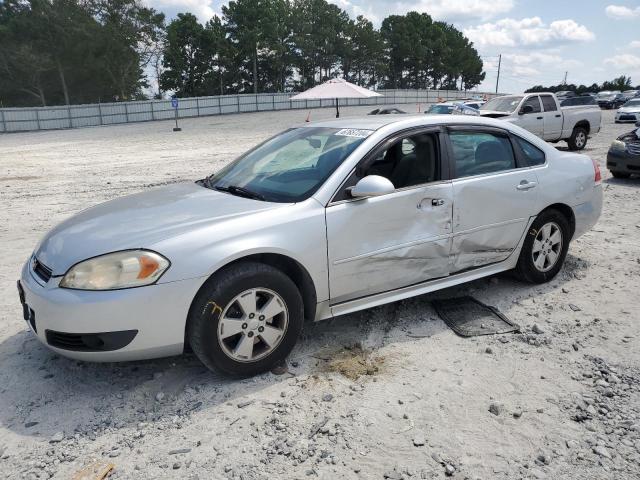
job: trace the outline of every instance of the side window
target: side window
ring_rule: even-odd
[[[425,133],[415,135],[398,140],[385,150],[377,154],[373,160],[360,173],[360,178],[369,175],[378,175],[388,178],[393,184],[396,189],[432,182],[440,179],[439,151],[436,134]]]
[[[540,103],[539,98],[538,96],[535,96],[528,98],[523,104],[521,108],[523,108],[526,106],[530,106],[534,109],[531,113],[540,113],[541,111]]]
[[[537,147],[525,140],[518,137],[513,137],[515,138],[525,157],[529,166],[537,166],[545,164],[545,156],[544,152]]]
[[[453,159],[455,164],[456,178],[499,172],[516,168],[516,160],[510,140],[507,136],[487,132],[455,131],[450,133],[453,155]]]
[[[556,102],[551,95],[542,95],[540,97],[542,101],[544,109],[545,112],[556,111],[557,109]]]

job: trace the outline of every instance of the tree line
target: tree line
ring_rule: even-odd
[[[633,87],[632,80],[629,76],[620,76],[610,81],[606,81],[601,84],[594,83],[588,86],[582,84],[578,85],[572,84],[563,84],[548,86],[537,85],[526,90],[525,93],[551,92],[568,91],[572,91],[579,95],[585,93],[597,93],[601,91],[622,91],[635,89],[640,91],[640,85]]]
[[[485,76],[482,60],[471,42],[452,25],[434,20],[426,13],[409,12],[405,15],[391,15],[384,19],[378,29],[363,15],[353,19],[341,8],[324,0],[233,0],[222,6],[221,16],[215,16],[202,25],[192,13],[180,13],[167,24],[165,16],[137,0],[0,0],[0,106],[40,106],[142,99],[153,84],[156,98],[171,92],[181,97],[225,94],[300,91],[331,78],[340,77],[364,87],[387,88],[421,88],[470,89],[481,83]]]

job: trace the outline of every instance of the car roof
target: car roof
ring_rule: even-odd
[[[323,127],[327,128],[377,130],[392,124],[399,129],[407,127],[455,124],[469,124],[482,125],[506,129],[510,126],[509,122],[473,115],[428,115],[422,114],[403,114],[387,116],[348,117],[337,119],[303,124],[302,127]]]

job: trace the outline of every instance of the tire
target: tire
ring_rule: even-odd
[[[554,209],[550,209],[542,212],[533,223],[526,236],[518,261],[516,268],[516,274],[520,279],[530,283],[538,284],[547,282],[551,280],[558,274],[565,260],[571,238],[571,232],[569,223],[566,217],[560,212]],[[546,245],[544,250],[537,254],[534,251],[534,247],[539,249],[540,243],[534,246],[534,242],[544,236],[543,229],[551,224],[552,232],[559,231],[561,235],[561,242],[560,246],[556,248],[552,245]],[[552,265],[548,265],[544,262],[543,268],[539,268],[535,262],[547,248],[558,255]]]
[[[187,322],[186,338],[196,356],[209,369],[234,376],[248,377],[268,371],[288,356],[301,333],[304,321],[304,309],[301,294],[291,279],[280,270],[265,264],[254,262],[243,262],[228,267],[215,274],[205,283],[196,296],[191,306]],[[268,313],[265,307],[274,299],[275,310],[283,310],[275,316],[264,319],[260,313]],[[242,341],[251,346],[251,356],[238,357],[237,351],[245,349],[238,348]],[[272,338],[273,348],[262,338],[268,338],[266,333],[279,331],[278,336]],[[238,298],[248,305],[254,304],[253,315],[246,312]],[[231,334],[237,329],[237,334]]]
[[[613,171],[610,171],[613,177],[615,178],[622,179],[626,179],[630,178],[631,174],[629,173]]]
[[[576,151],[584,149],[587,143],[588,138],[588,134],[587,130],[583,127],[575,127],[570,138],[566,140],[570,151]]]

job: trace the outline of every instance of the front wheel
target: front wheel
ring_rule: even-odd
[[[561,212],[551,209],[541,213],[533,223],[525,239],[516,268],[517,275],[522,279],[530,283],[544,283],[554,278],[561,269],[567,254],[570,238],[570,227],[566,218]]]
[[[187,339],[194,353],[209,369],[218,370],[230,375],[251,376],[270,370],[291,352],[301,332],[304,320],[303,303],[300,293],[290,278],[281,271],[266,264],[247,262],[233,265],[220,271],[210,278],[197,295],[190,310],[187,326]]]
[[[588,133],[586,129],[582,127],[575,127],[570,138],[567,141],[570,150],[575,151],[584,149],[587,143],[588,137]]]

